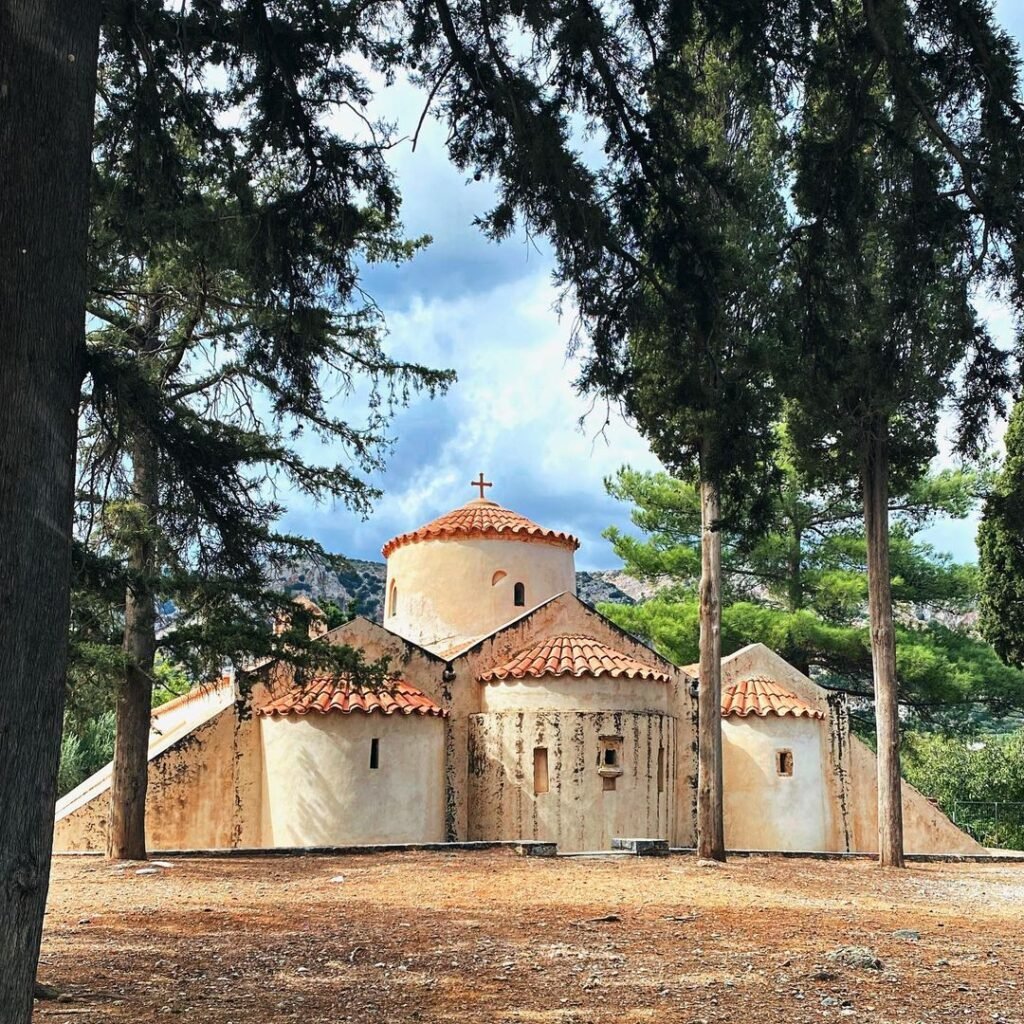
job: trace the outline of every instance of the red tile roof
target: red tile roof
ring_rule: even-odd
[[[345,678],[324,677],[314,679],[302,687],[293,689],[257,709],[256,713],[262,715],[304,715],[314,711],[323,714],[333,712],[348,714],[354,712],[447,717],[448,713],[417,688],[400,679],[385,682],[379,686],[355,686]]]
[[[494,667],[478,676],[481,682],[513,678],[573,675],[577,677],[606,675],[663,682],[670,681],[667,674],[608,646],[595,638],[583,635],[567,634],[547,638],[533,646],[520,652],[507,662]]]
[[[382,555],[386,558],[398,547],[424,540],[459,538],[490,538],[516,540],[531,540],[571,547],[575,551],[579,546],[579,541],[570,534],[542,527],[523,516],[490,500],[476,499],[439,517],[416,530],[391,538],[382,549]]]
[[[769,714],[801,716],[824,719],[824,712],[808,703],[770,678],[762,676],[754,676],[728,685],[723,689],[721,711],[723,717],[734,715],[745,718],[752,713],[762,718]]]

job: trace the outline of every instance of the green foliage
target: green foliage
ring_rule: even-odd
[[[897,626],[897,668],[901,700],[919,721],[975,732],[980,707],[999,717],[1024,711],[1024,674],[1001,663],[990,646],[967,633],[935,623]],[[842,689],[867,701],[872,697],[872,667],[869,632],[866,625],[829,623],[808,608],[792,612],[769,605],[740,601],[724,606],[722,614],[722,650],[727,655],[751,643],[763,643],[791,663],[806,671],[814,666],[818,683],[827,687]],[[697,661],[699,629],[697,601],[693,598],[680,600],[660,596],[638,605],[601,604],[600,611],[621,627],[651,643],[658,651],[679,665]],[[870,714],[855,703],[854,715]]]
[[[812,492],[787,455],[788,442],[783,432],[762,523],[755,531],[741,518],[722,523],[726,599],[771,601],[794,611],[808,607],[829,622],[846,623],[861,616],[867,597],[867,556],[860,501],[840,494]],[[890,507],[894,522],[890,541],[895,601],[963,613],[976,599],[976,569],[958,564],[915,538],[915,534],[938,515],[967,516],[987,479],[986,474],[947,470],[920,478]],[[699,571],[699,510],[696,487],[663,474],[638,472],[625,467],[605,483],[610,495],[633,504],[632,521],[646,536],[641,540],[612,529],[605,532],[629,574],[645,579],[668,580],[683,592],[692,591]]]
[[[897,17],[883,16],[873,5],[845,0],[808,49],[806,93],[795,121],[793,194],[798,220],[794,257],[799,290],[796,310],[801,343],[789,377],[789,390],[798,399],[789,407],[789,424],[798,461],[813,481],[844,485],[861,479],[872,444],[882,446],[886,472],[897,489],[920,475],[936,454],[939,411],[951,405],[958,411],[957,448],[974,455],[984,439],[990,412],[999,412],[1011,383],[1009,355],[998,347],[979,318],[972,297],[980,280],[1002,278],[1007,266],[980,225],[990,215],[997,232],[1020,238],[1021,218],[974,201],[974,178],[992,174],[1021,199],[1022,184],[1003,177],[1010,165],[1024,171],[1024,152],[1019,129],[1009,131],[1020,96],[1012,45],[1002,87],[1008,90],[991,123],[970,116],[981,93],[992,89],[953,48],[943,48],[941,61],[912,57],[935,29],[936,9],[900,4]],[[991,144],[1005,164],[989,161]]]
[[[127,587],[176,614],[159,632],[162,657],[194,679],[218,672],[223,658],[282,656],[301,662],[324,658],[359,669],[355,653],[312,647],[299,614],[290,630],[275,636],[268,626],[290,603],[269,586],[276,564],[300,554],[331,563],[316,543],[278,531],[285,493],[338,502],[364,513],[378,495],[366,478],[384,464],[391,415],[417,391],[444,392],[454,375],[389,356],[381,311],[359,286],[360,271],[369,263],[401,263],[429,240],[404,238],[399,217],[400,196],[386,158],[393,128],[364,117],[372,93],[362,66],[390,61],[396,50],[375,13],[349,5],[309,4],[286,10],[259,4],[191,4],[172,8],[158,0],[117,2],[106,5],[95,125],[86,372],[81,402],[77,531],[86,563],[105,566],[107,578],[98,590],[96,572],[83,574],[76,589],[73,688],[97,689],[125,671],[120,635]]]
[[[1005,437],[1006,451],[1005,462],[985,505],[978,535],[979,561],[981,576],[981,630],[1003,660],[1018,667],[1024,667],[1024,401],[1018,401],[1013,410]]]
[[[115,725],[113,710],[106,710],[97,717],[86,719],[76,731],[66,717],[61,746],[58,779],[58,795],[61,796],[73,789],[110,761],[113,752]]]
[[[1008,736],[987,735],[976,739],[952,738],[934,734],[911,733],[905,736],[903,758],[904,776],[919,790],[938,801],[943,810],[962,826],[966,826],[984,846],[1024,849],[1024,728]]]
[[[331,599],[320,604],[321,611],[324,613],[326,624],[329,630],[342,625],[354,618],[357,614],[356,607],[359,599],[353,598],[344,609]]]

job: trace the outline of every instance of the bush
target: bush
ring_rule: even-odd
[[[86,721],[77,732],[68,728],[69,724],[65,719],[65,732],[62,738],[60,762],[58,776],[58,795],[63,796],[97,771],[111,760],[114,746],[115,718],[113,711],[107,711],[97,718]]]
[[[952,738],[934,734],[910,733],[906,735],[904,745],[904,773],[909,782],[925,794],[937,800],[945,812],[986,846],[1024,849],[1024,728],[1006,736],[986,735],[975,738]]]

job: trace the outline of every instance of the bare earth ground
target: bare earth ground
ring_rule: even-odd
[[[1024,1022],[1024,865],[915,865],[902,872],[883,872],[871,863],[737,858],[724,867],[700,867],[692,858],[542,860],[496,851],[224,860],[180,859],[151,875],[95,858],[56,858],[42,955],[41,980],[62,990],[64,1002],[38,1002],[34,1021],[49,1024],[170,1021],[252,1024],[265,1021],[340,1022],[613,1022],[955,1021]],[[869,947],[882,962],[881,969],[836,964],[826,954],[842,946]]]

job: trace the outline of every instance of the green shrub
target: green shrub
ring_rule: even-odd
[[[1024,849],[1024,728],[1008,735],[985,735],[974,738],[952,738],[934,734],[910,733],[905,736],[903,766],[906,779],[926,795],[937,800],[942,809],[986,846]]]

